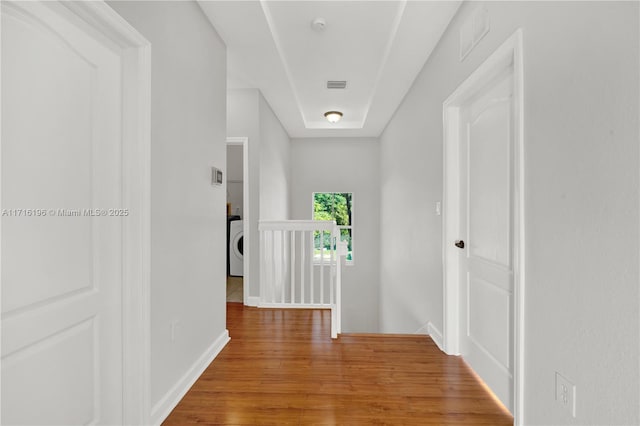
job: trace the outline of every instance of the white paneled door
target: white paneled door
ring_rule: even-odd
[[[2,187],[2,424],[122,424],[122,286],[123,278],[122,257],[122,196],[122,104],[121,59],[107,42],[94,35],[60,4],[27,2],[14,3],[2,1],[2,143],[1,147]]]
[[[513,68],[511,67],[492,79],[477,93],[460,106],[460,222],[459,229],[461,241],[457,242],[460,272],[460,352],[464,358],[509,409],[513,412],[514,337],[513,300],[514,289],[513,224],[513,202],[514,198],[513,177],[514,139],[513,128]]]

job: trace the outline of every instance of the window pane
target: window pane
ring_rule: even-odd
[[[352,193],[314,193],[313,218],[315,220],[335,221],[340,228],[341,238],[342,241],[347,241],[348,247],[347,261],[352,261],[353,257],[352,224],[353,198]],[[314,259],[319,261],[321,249],[325,249],[324,256],[326,260],[330,258],[329,250],[331,249],[330,233],[323,234],[322,232],[316,231],[314,235]]]
[[[345,208],[347,216],[346,223],[343,225],[348,226],[352,226],[352,215],[353,205],[352,194],[350,193],[346,193],[342,194],[345,199]]]
[[[348,244],[348,252],[346,258],[347,262],[353,260],[352,239],[352,229],[348,228],[349,229],[340,229],[341,238],[340,236],[341,241],[346,241]]]
[[[333,209],[333,193],[314,193],[314,220],[334,220]]]
[[[334,213],[336,222],[338,226],[349,226],[350,222],[348,213],[347,198],[348,200],[347,194],[341,193],[335,193],[334,196]]]
[[[314,193],[314,220],[334,220],[340,226],[352,226],[352,193]]]

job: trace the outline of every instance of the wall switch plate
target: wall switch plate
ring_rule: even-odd
[[[435,203],[435,211],[437,216],[440,216],[441,214],[441,202],[439,201]]]
[[[212,185],[222,185],[223,181],[223,172],[219,169],[215,167],[211,167],[212,176],[211,177],[211,181]]]
[[[556,386],[555,397],[556,401],[563,407],[571,413],[572,417],[576,418],[576,386],[563,376],[557,372],[555,374],[555,382]]]

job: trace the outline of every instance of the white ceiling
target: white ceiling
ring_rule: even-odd
[[[460,5],[461,1],[264,1],[209,1],[200,0],[199,4],[227,45],[228,55],[228,88],[259,88],[291,137],[379,136],[402,100]],[[328,123],[322,114],[330,109],[344,112],[344,118],[337,124]],[[347,80],[347,88],[343,90],[326,88],[327,80]],[[327,22],[324,31],[315,31],[310,24],[317,18],[322,18]]]

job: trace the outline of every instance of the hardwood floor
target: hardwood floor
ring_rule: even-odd
[[[319,310],[283,310],[250,308],[238,303],[227,303],[228,328],[232,339],[163,424],[168,425],[202,424],[237,425],[455,425],[471,424],[512,425],[514,420],[485,390],[461,359],[442,354],[429,337],[418,335],[343,335],[335,341],[330,340],[330,312]]]

